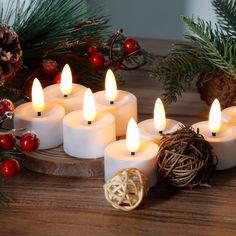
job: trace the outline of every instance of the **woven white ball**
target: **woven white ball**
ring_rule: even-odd
[[[128,168],[117,172],[117,173],[110,178],[104,186],[105,196],[108,202],[115,208],[125,211],[130,211],[138,207],[141,202],[148,192],[149,188],[149,182],[148,178],[144,173],[139,170],[135,168]]]

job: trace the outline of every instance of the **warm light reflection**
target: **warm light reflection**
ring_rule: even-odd
[[[161,99],[159,98],[158,98],[155,103],[154,112],[154,123],[155,127],[160,133],[164,131],[166,127],[166,116],[164,106]]]
[[[44,103],[44,95],[42,87],[39,80],[36,77],[33,82],[32,89],[32,102],[33,108],[35,112],[42,112],[44,109],[45,104]]]
[[[93,121],[95,119],[96,115],[96,111],[95,100],[92,92],[91,89],[88,88],[85,93],[84,97],[83,106],[83,113],[85,120],[87,120],[89,122]]]
[[[71,94],[72,90],[72,74],[70,68],[68,64],[66,64],[63,69],[62,72],[61,77],[61,81],[60,85],[61,91],[64,96],[69,96],[67,95]]]
[[[139,150],[140,144],[139,130],[136,121],[135,122],[134,118],[130,118],[129,122],[128,123],[126,135],[126,139],[127,149],[132,153],[134,153]]]
[[[106,72],[105,86],[105,90],[106,96],[108,100],[108,101],[113,102],[116,100],[117,96],[117,86],[115,77],[111,69],[108,69],[107,74]]]
[[[214,134],[215,134],[220,131],[221,125],[221,107],[218,99],[215,99],[212,104],[211,107],[209,117],[209,130]]]

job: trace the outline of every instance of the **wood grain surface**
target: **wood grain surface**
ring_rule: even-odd
[[[103,191],[103,178],[99,177],[85,178],[79,178],[50,176],[23,170],[17,178],[3,181],[0,186],[15,200],[8,207],[0,209],[0,235],[26,236],[31,235],[48,236],[107,235],[117,235],[121,236],[130,235],[156,235],[161,236],[182,235],[205,236],[203,235],[218,236],[236,235],[236,168],[231,170],[214,173],[210,180],[211,187],[200,187],[193,190],[179,190],[162,184],[152,189],[147,197],[139,208],[131,212],[122,212],[112,208],[105,199]],[[143,72],[130,72],[125,75],[127,82],[122,89],[132,91],[138,98],[140,120],[153,117],[153,107],[156,97],[161,96],[162,90],[160,84],[152,80]],[[177,103],[173,104],[167,108],[167,117],[179,120],[187,125],[206,119],[208,114],[208,107],[202,102],[193,85]],[[163,48],[168,49],[172,42],[168,41],[148,40],[142,40],[143,46],[164,54]]]
[[[36,172],[50,175],[74,177],[84,177],[103,176],[104,172],[104,164],[103,157],[94,159],[87,159],[75,158],[66,154],[63,149],[63,145],[55,148],[43,150],[36,150],[35,152],[25,153],[26,158],[22,159],[22,165],[29,170]]]

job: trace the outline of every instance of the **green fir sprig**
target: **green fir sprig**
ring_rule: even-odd
[[[163,83],[165,91],[164,94],[164,100],[168,103],[176,101],[178,97],[180,97],[185,90],[186,86],[199,79],[204,78],[201,82],[204,83],[207,79],[201,76],[205,74],[213,71],[217,72],[221,71],[236,80],[236,46],[235,42],[236,28],[236,3],[232,0],[213,0],[213,4],[219,23],[212,26],[211,22],[205,21],[199,18],[195,19],[187,17],[182,17],[183,21],[188,27],[190,31],[185,36],[186,39],[191,42],[180,45],[175,45],[169,55],[158,64],[154,66],[150,75]]]

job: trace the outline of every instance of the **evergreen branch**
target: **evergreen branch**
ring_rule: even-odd
[[[234,77],[235,77],[236,73],[236,69],[234,65],[235,62],[234,55],[236,55],[236,48],[234,44],[232,44],[232,39],[226,37],[220,29],[219,29],[216,24],[216,28],[217,29],[213,30],[210,22],[205,22],[198,18],[197,24],[191,19],[187,17],[183,17],[183,20],[192,31],[193,31],[194,35],[190,34],[186,34],[186,39],[190,40],[197,45],[200,49],[200,55],[211,64],[222,70],[226,73]]]
[[[60,0],[31,0],[27,7],[25,1],[13,0],[8,5],[7,9],[1,9],[0,13],[2,12],[0,21],[7,24],[10,24],[10,16],[15,19],[12,25],[17,32],[20,39],[21,47],[24,49],[23,54],[23,60],[25,65],[32,64],[33,59],[38,59],[43,56],[44,52],[48,51],[51,49],[57,48],[59,50],[53,50],[51,55],[64,55],[70,51],[70,48],[65,47],[68,44],[72,44],[78,42],[85,42],[89,39],[93,38],[94,39],[98,38],[102,35],[107,35],[109,26],[107,23],[109,17],[97,15],[101,11],[99,7],[93,10],[88,9],[87,2],[83,0],[66,0],[68,1]],[[96,21],[97,23],[86,25],[82,25],[82,23],[90,20]],[[56,47],[59,45],[66,45],[63,47]],[[77,28],[78,24],[82,27]]]
[[[236,1],[234,0],[213,0],[212,3],[213,6],[217,17],[217,21],[220,26],[225,32],[227,35],[235,39],[236,39]]]
[[[161,63],[154,67],[150,75],[159,81],[163,82],[164,89],[165,91],[163,95],[164,97],[164,101],[167,103],[175,102],[179,96],[181,96],[185,89],[184,88],[185,85],[189,85],[194,79],[199,77],[201,73],[208,71],[212,69],[208,62],[203,60],[194,53],[196,51],[194,47],[186,45],[179,45],[174,48],[171,54],[164,59]]]

